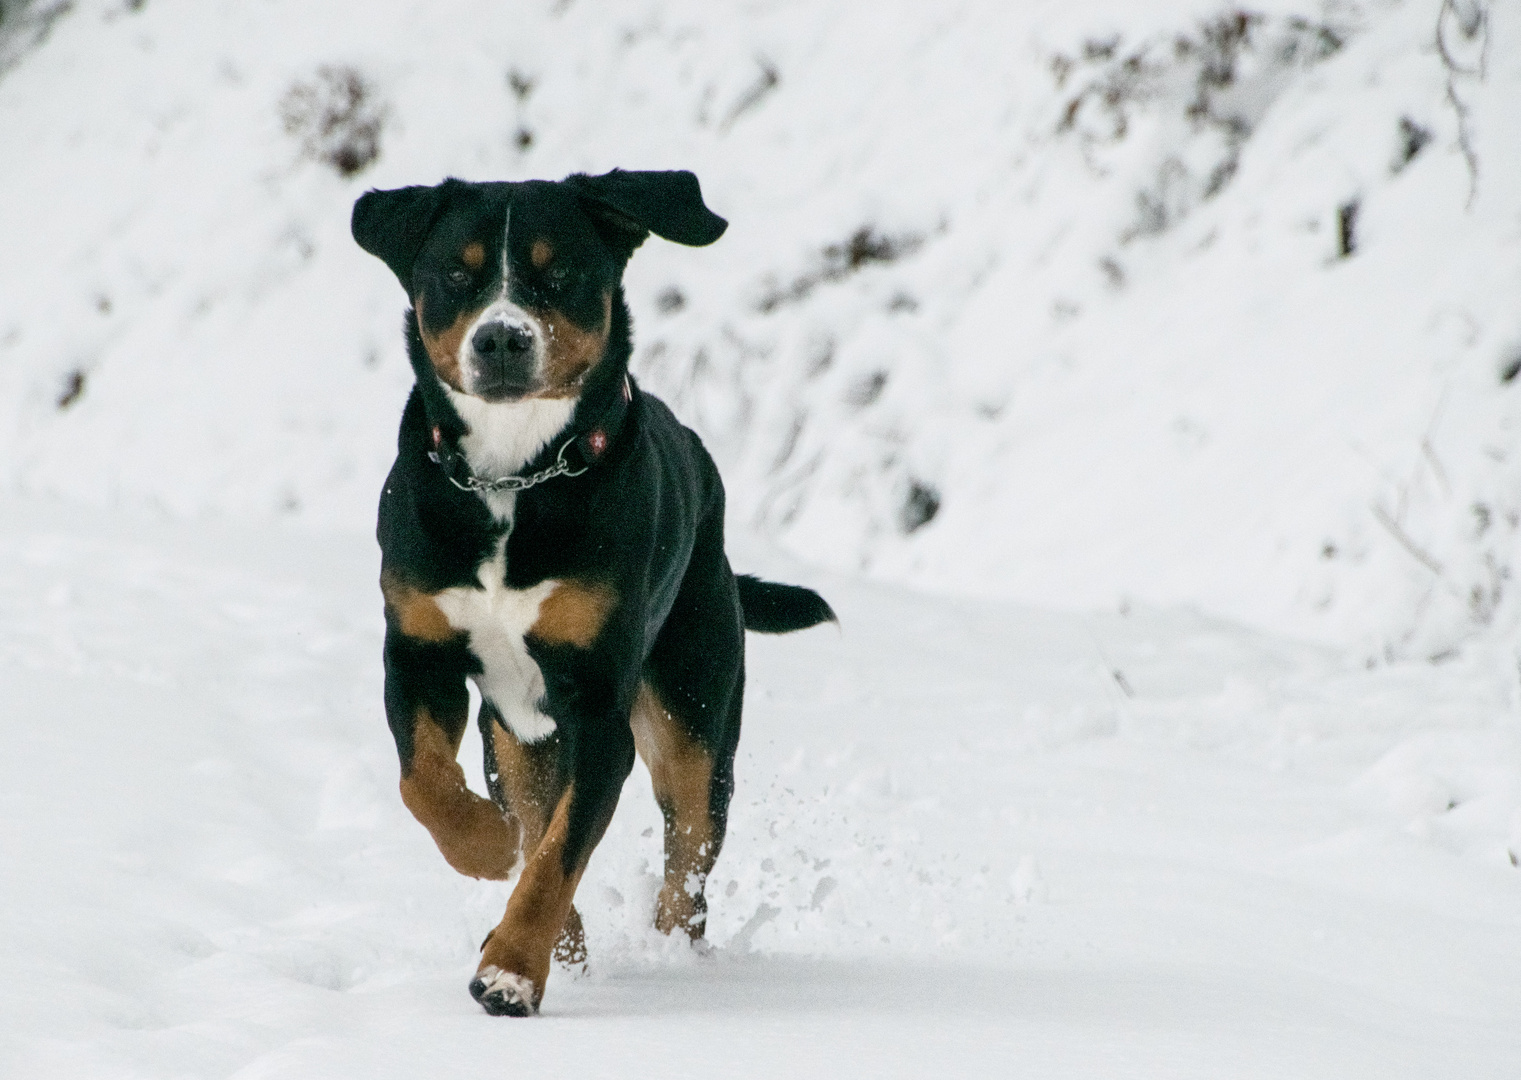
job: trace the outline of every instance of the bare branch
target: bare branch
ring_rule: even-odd
[[[1438,15],[1435,38],[1438,52],[1447,71],[1446,95],[1457,117],[1459,145],[1469,172],[1469,192],[1464,208],[1471,209],[1477,194],[1480,166],[1471,123],[1471,111],[1456,90],[1458,78],[1486,79],[1490,33],[1487,0],[1444,0]],[[1461,45],[1467,46],[1462,57],[1454,47],[1454,34]]]
[[[1409,554],[1439,578],[1443,577],[1445,570],[1441,562],[1417,544],[1389,514],[1379,504],[1372,504],[1372,512],[1374,517]]]

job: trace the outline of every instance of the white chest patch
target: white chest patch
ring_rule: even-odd
[[[538,399],[493,403],[444,387],[451,402],[470,430],[460,438],[460,447],[472,471],[478,476],[488,479],[515,474],[567,427],[576,406],[576,399]],[[510,518],[515,500],[512,492],[483,492],[482,497],[499,522]]]
[[[521,741],[532,745],[556,732],[556,723],[539,709],[546,691],[542,672],[527,651],[524,637],[538,618],[541,605],[560,583],[550,579],[524,590],[511,589],[505,585],[505,536],[494,557],[481,564],[478,575],[482,588],[451,588],[435,595],[434,600],[453,628],[469,634],[469,647],[482,664],[483,672],[473,678],[483,697],[497,708],[510,731]]]

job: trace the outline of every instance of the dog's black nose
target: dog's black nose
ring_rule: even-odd
[[[484,359],[498,361],[522,357],[530,351],[533,343],[532,334],[522,326],[493,322],[478,329],[472,339],[472,349]]]
[[[526,393],[534,384],[534,337],[530,328],[523,324],[492,320],[479,327],[471,338],[472,361],[470,366],[474,374],[472,392],[490,400],[497,400]]]

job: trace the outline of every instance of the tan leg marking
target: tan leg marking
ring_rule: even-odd
[[[505,880],[513,868],[518,851],[520,834],[518,823],[508,817],[492,802],[469,790],[457,759],[459,739],[451,739],[426,709],[420,709],[414,721],[413,757],[399,784],[404,804],[428,830],[447,862],[461,874],[482,879]]]
[[[525,745],[499,724],[492,724],[492,746],[502,792],[513,817],[522,824],[522,849],[525,854],[536,851],[547,832],[552,814],[563,793],[558,776],[559,741],[557,737],[531,745]],[[572,965],[586,962],[586,948],[581,918],[572,904],[553,948],[554,959]]]
[[[612,294],[604,292],[602,318],[598,326],[590,330],[579,327],[561,312],[551,309],[531,313],[545,330],[547,339],[544,386],[535,396],[549,398],[573,396],[578,393],[582,380],[601,359],[606,349],[610,327]]]
[[[415,304],[420,332],[426,351],[439,378],[454,390],[464,392],[459,357],[460,348],[465,332],[480,314],[480,310],[463,311],[448,328],[435,332],[428,330],[424,323],[424,299],[420,295]]]
[[[586,649],[595,641],[617,601],[617,595],[610,585],[567,580],[559,583],[540,606],[538,616],[527,634],[544,643],[554,645],[567,644]]]
[[[591,851],[590,846],[570,873],[564,871],[562,857],[568,833],[569,811],[574,789],[568,785],[559,797],[542,839],[525,857],[522,874],[511,895],[503,918],[484,944],[478,972],[494,969],[524,977],[532,983],[532,1007],[536,1009],[543,995],[553,955],[569,921],[573,897]]]
[[[460,631],[452,626],[432,595],[415,588],[390,571],[382,571],[381,588],[383,594],[387,619],[407,637],[437,643],[451,641],[460,635]]]
[[[478,270],[483,266],[485,259],[485,246],[479,241],[473,241],[466,245],[461,254],[461,260],[469,269]]]
[[[707,905],[702,891],[717,856],[710,810],[710,789],[713,767],[712,758],[667,709],[647,684],[641,684],[630,719],[637,750],[650,772],[657,801],[664,815],[665,879],[657,901],[656,926],[665,934],[681,928],[694,940],[703,936]]]

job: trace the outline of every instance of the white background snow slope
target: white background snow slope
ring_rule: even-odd
[[[754,1075],[1516,1076],[1521,835],[1521,608],[1510,585],[1521,524],[1521,386],[1521,8],[1498,0],[1220,3],[1107,0],[928,3],[259,0],[78,0],[51,20],[0,29],[0,861],[0,1076],[382,1077],[504,1067],[562,1075]],[[712,885],[714,954],[702,958],[649,932],[659,818],[639,771],[581,890],[594,964],[554,975],[541,1022],[490,1021],[464,995],[479,939],[500,914],[502,888],[455,877],[401,807],[381,708],[372,510],[409,382],[395,279],[348,238],[348,207],[366,187],[614,168],[692,168],[731,230],[708,250],[649,242],[627,275],[640,377],[703,435],[726,471],[737,564],[824,588],[845,626],[752,644],[746,733],[732,834]],[[327,137],[301,112],[352,85],[362,99]]]

